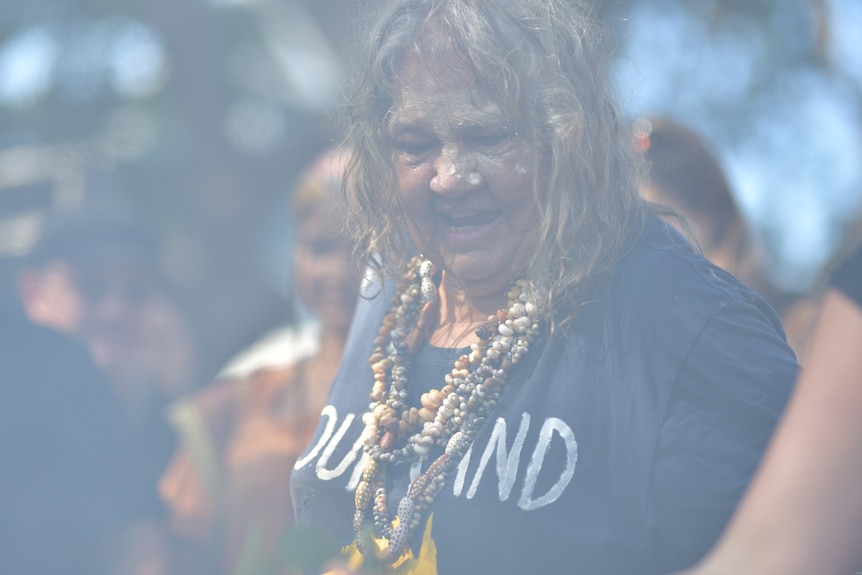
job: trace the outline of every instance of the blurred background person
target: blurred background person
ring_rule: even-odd
[[[117,200],[97,195],[71,208],[49,210],[35,243],[23,259],[17,274],[17,286],[23,312],[33,323],[55,330],[80,342],[94,364],[105,375],[102,381],[116,411],[115,418],[123,422],[126,456],[122,461],[124,479],[134,484],[137,492],[150,494],[153,505],[148,522],[137,525],[124,552],[116,557],[120,572],[133,572],[139,566],[167,564],[165,508],[158,497],[157,484],[176,445],[176,436],[164,417],[164,409],[174,398],[194,385],[196,378],[195,342],[181,307],[159,270],[160,244],[153,228]]]
[[[105,372],[113,392],[146,449],[137,455],[142,480],[155,484],[167,463],[174,446],[174,434],[163,418],[163,408],[174,398],[191,387],[195,381],[195,345],[188,325],[179,306],[160,272],[158,236],[150,226],[119,203],[100,198],[71,209],[50,213],[35,244],[25,258],[18,275],[18,289],[25,313],[34,322],[67,334],[84,343],[94,363]]]
[[[293,464],[308,442],[327,399],[329,387],[337,371],[358,294],[360,278],[351,256],[351,246],[337,228],[340,220],[334,210],[336,194],[341,184],[344,158],[339,152],[327,152],[311,164],[296,185],[290,205],[296,234],[293,262],[294,291],[300,303],[316,320],[312,328],[301,324],[299,333],[269,341],[243,357],[241,369],[231,368],[228,373],[248,373],[244,376],[222,376],[210,388],[175,405],[170,412],[183,442],[161,484],[161,493],[170,508],[178,537],[200,546],[204,560],[198,568],[211,572],[238,573],[252,565],[271,570],[279,566],[278,543],[293,524],[293,511],[288,489]],[[282,358],[271,350],[285,350]]]
[[[33,324],[22,316],[0,311],[0,459],[4,468],[0,478],[0,572],[34,575],[65,573],[77,575],[136,574],[140,549],[148,549],[144,562],[151,567],[159,564],[159,545],[145,534],[162,513],[155,490],[141,482],[136,471],[137,444],[103,373],[93,365],[83,345],[49,329]]]
[[[135,431],[106,374],[94,364],[82,338],[73,338],[74,330],[48,322],[48,308],[38,317],[43,326],[29,320],[21,309],[0,305],[0,463],[0,572],[34,575],[65,573],[72,575],[160,575],[167,569],[167,550],[160,529],[165,510],[150,479],[142,471],[142,461],[150,449],[149,440]]]
[[[157,233],[139,217],[114,202],[94,200],[78,207],[49,214],[41,235],[25,259],[18,276],[18,288],[26,314],[32,320],[76,337],[86,344],[96,364],[107,372],[120,399],[134,416],[139,416],[152,404],[183,392],[195,379],[195,353],[193,339],[181,311],[162,275],[159,266],[160,247]]]
[[[736,200],[717,157],[703,138],[688,127],[666,117],[651,116],[637,119],[634,124],[634,147],[643,154],[649,166],[641,185],[642,194],[650,201],[673,208],[684,215],[692,223],[704,256],[736,277],[767,300],[780,316],[789,342],[801,361],[804,357],[807,344],[817,313],[817,296],[789,292],[778,287],[770,280],[765,271],[762,253]]]

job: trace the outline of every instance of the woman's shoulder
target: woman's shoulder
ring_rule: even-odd
[[[722,269],[697,252],[694,248],[673,226],[657,219],[651,219],[647,223],[642,233],[622,258],[610,281],[615,294],[627,295],[642,304],[647,300],[656,303],[664,302],[677,305],[688,302],[697,303],[708,306],[718,306],[737,298],[759,303],[763,300],[730,273]]]
[[[619,317],[634,318],[638,325],[645,326],[659,334],[662,330],[678,333],[688,331],[692,338],[713,318],[722,314],[731,315],[734,322],[754,322],[766,324],[770,330],[783,334],[780,320],[772,308],[759,296],[726,271],[716,266],[700,254],[671,226],[659,220],[648,221],[642,234],[622,258],[618,266],[606,283],[602,299],[605,309]]]

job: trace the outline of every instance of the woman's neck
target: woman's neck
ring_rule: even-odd
[[[432,332],[428,342],[437,347],[449,348],[464,347],[476,342],[478,339],[474,330],[488,321],[488,316],[494,314],[507,304],[506,293],[489,295],[468,294],[458,282],[444,271],[439,291],[439,319],[436,327]]]

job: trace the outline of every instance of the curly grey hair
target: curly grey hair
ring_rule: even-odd
[[[532,185],[535,198],[542,198],[538,235],[541,248],[528,264],[525,275],[549,287],[549,308],[557,326],[570,321],[600,276],[613,269],[622,252],[640,228],[648,208],[638,193],[639,164],[632,151],[630,134],[612,96],[609,74],[611,53],[603,31],[587,4],[568,0],[392,0],[374,1],[373,25],[362,30],[359,44],[351,52],[353,77],[345,95],[345,144],[352,152],[345,178],[345,199],[359,258],[377,262],[382,271],[394,272],[405,264],[410,242],[398,198],[391,145],[387,135],[387,120],[400,89],[397,70],[405,54],[412,53],[428,63],[443,53],[455,54],[473,74],[480,88],[500,106],[510,125],[536,152],[540,167]]]

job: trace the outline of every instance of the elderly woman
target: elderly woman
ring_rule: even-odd
[[[750,478],[788,394],[798,367],[774,313],[760,298],[699,255],[640,199],[629,135],[609,94],[606,47],[596,26],[575,2],[560,0],[393,0],[381,3],[374,27],[365,32],[354,89],[349,95],[347,203],[355,215],[358,250],[377,271],[357,311],[339,371],[314,438],[295,466],[291,485],[298,523],[324,529],[340,540],[353,566],[373,564],[402,573],[513,573],[654,574],[694,563],[716,538]]]

